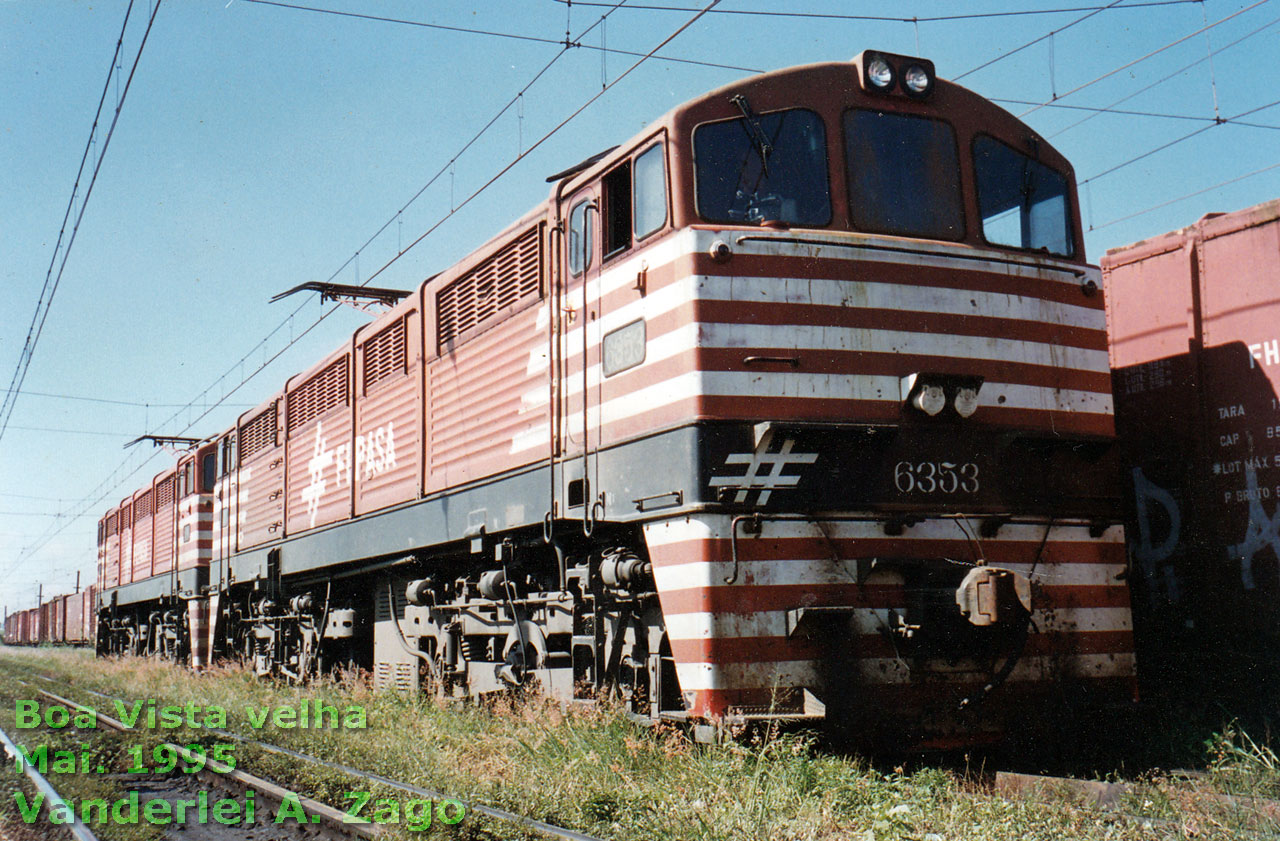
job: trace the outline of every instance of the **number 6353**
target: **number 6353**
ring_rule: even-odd
[[[958,492],[975,493],[980,489],[978,465],[971,462],[961,463],[924,461],[920,462],[900,461],[894,467],[894,482],[897,489],[904,493],[936,493],[953,494]]]

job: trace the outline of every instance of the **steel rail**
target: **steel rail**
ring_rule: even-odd
[[[0,741],[9,757],[23,770],[26,775],[45,796],[49,806],[62,805],[72,813],[72,823],[64,825],[77,841],[97,841],[97,836],[83,823],[73,807],[69,805],[31,763],[27,761],[18,747],[3,729],[0,729]]]
[[[171,748],[186,761],[193,764],[201,764],[209,773],[218,775],[217,780],[229,780],[265,795],[273,800],[283,803],[287,799],[294,799],[307,814],[320,816],[337,830],[365,838],[380,838],[383,833],[380,828],[361,819],[347,820],[351,816],[344,811],[285,788],[268,780],[196,754],[179,745],[172,743],[164,743],[164,747]],[[39,693],[71,708],[93,712],[96,720],[111,729],[123,732],[133,730],[119,721],[52,692],[40,688]],[[201,728],[213,732],[223,732],[210,728]]]
[[[440,792],[340,763],[330,761],[298,751],[253,739],[225,729],[201,726],[202,730],[219,736],[257,747],[265,751],[308,762],[435,801],[452,800],[463,804],[468,811],[526,828],[547,836],[568,841],[604,841],[599,838],[495,807],[471,802],[448,796]],[[82,705],[45,690],[36,690],[62,703],[84,710]],[[77,687],[81,691],[112,701],[120,700],[104,693],[83,687]],[[113,724],[120,724],[98,713],[98,720]],[[46,676],[39,675],[44,680],[58,682]]]

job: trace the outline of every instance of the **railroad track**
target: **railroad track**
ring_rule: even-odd
[[[27,777],[52,808],[53,804],[64,804],[65,800],[46,778],[33,765],[21,762],[20,766]],[[72,823],[66,826],[66,830],[78,841],[96,841],[96,836],[72,811]],[[19,747],[4,730],[0,728],[0,741],[10,762],[18,763],[20,752]]]
[[[485,804],[464,801],[418,785],[317,757],[295,750],[244,736],[222,728],[202,727],[203,731],[215,736],[258,748],[263,751],[305,762],[350,776],[367,783],[377,784],[437,803],[451,802],[460,804],[466,813],[473,813],[547,837],[571,841],[602,841],[597,837]],[[290,797],[295,798],[307,814],[323,817],[325,823],[346,836],[371,838],[380,835],[379,828],[373,825],[350,822],[347,813],[283,788],[272,782],[236,769],[229,769],[210,759],[204,763],[213,767],[202,773],[208,774],[210,784],[233,783],[260,793],[277,804]],[[74,700],[45,689],[37,689],[39,694],[70,709],[84,710],[91,709]],[[123,723],[97,712],[98,723],[122,732],[129,729]],[[85,687],[77,687],[78,691],[109,701],[123,700]],[[176,750],[187,761],[194,764],[200,759],[181,746],[169,744],[169,748]],[[58,681],[45,675],[35,675],[42,680],[60,685]]]
[[[1181,819],[1155,818],[1136,813],[1136,805],[1145,796],[1143,783],[1103,782],[1001,771],[985,778],[985,791],[1012,801],[1028,801],[1046,804],[1069,804],[1107,818],[1178,836]],[[247,736],[223,728],[202,727],[211,739],[252,747],[259,751],[284,757],[294,764],[306,763],[354,779],[363,789],[383,788],[436,803],[449,799],[444,793]],[[534,834],[571,841],[597,841],[592,836],[480,803],[464,803],[465,811],[505,824],[521,836]],[[1280,802],[1211,792],[1196,779],[1185,780],[1188,795],[1227,811],[1255,813],[1266,821],[1280,822]],[[98,707],[123,699],[82,686],[72,686],[45,675],[29,672],[25,675],[48,685],[48,690],[32,686],[31,691],[70,709],[90,709],[67,695],[74,694],[90,705],[97,703],[89,697],[105,702]],[[1272,836],[1247,832],[1237,837],[1262,838]],[[311,801],[307,802],[306,813],[321,813]],[[376,834],[377,827],[362,827],[370,832],[355,832],[362,835]],[[97,714],[103,725],[120,724]],[[350,836],[353,828],[348,825],[337,828]],[[222,777],[215,769],[213,777]],[[218,784],[216,779],[205,786]]]

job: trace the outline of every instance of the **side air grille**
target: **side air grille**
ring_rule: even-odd
[[[153,491],[149,490],[137,499],[134,508],[134,523],[138,522],[145,518],[150,516],[153,512],[152,504],[153,496]]]
[[[174,501],[174,496],[175,476],[169,476],[163,480],[157,485],[156,490],[157,497],[156,504],[157,510],[172,505]]]
[[[407,335],[405,318],[401,318],[379,332],[363,343],[363,392],[367,394],[374,385],[390,377],[407,371]]]
[[[441,351],[484,322],[514,305],[540,293],[542,260],[540,226],[534,226],[490,257],[437,292],[437,345]]]
[[[348,404],[348,376],[349,356],[343,355],[288,394],[287,423],[289,433],[316,419],[335,407]]]
[[[247,461],[259,452],[277,445],[277,404],[273,402],[267,409],[260,413],[245,424],[240,430],[241,446],[241,461]]]

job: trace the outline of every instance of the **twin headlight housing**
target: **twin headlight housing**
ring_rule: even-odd
[[[914,373],[900,379],[900,396],[904,403],[931,417],[938,416],[949,404],[961,418],[970,418],[978,408],[978,395],[984,380],[982,376],[927,373]]]
[[[855,60],[862,70],[861,76],[864,89],[879,94],[901,93],[916,99],[923,99],[931,93],[935,82],[935,71],[933,63],[927,59],[904,56],[877,51],[868,50],[862,52]]]

